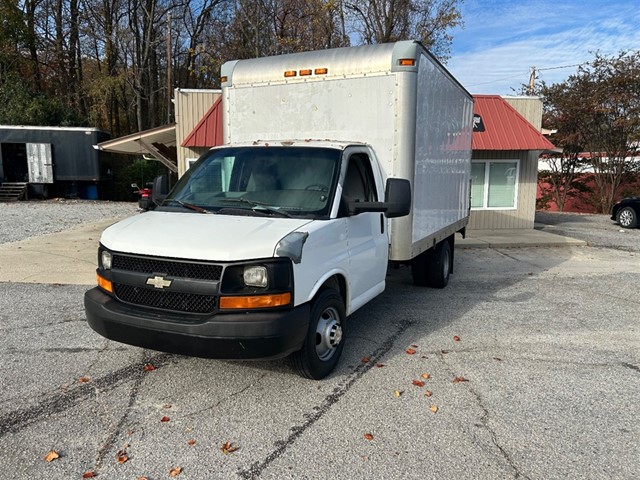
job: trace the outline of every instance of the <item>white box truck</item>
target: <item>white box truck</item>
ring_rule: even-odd
[[[470,170],[473,100],[466,90],[418,42],[407,41],[390,44],[335,49],[229,62],[222,66],[224,145],[210,150],[193,165],[155,209],[114,224],[102,233],[98,256],[98,286],[84,294],[88,324],[106,338],[146,348],[208,358],[261,359],[289,356],[295,370],[307,378],[321,379],[333,370],[345,345],[345,319],[384,290],[388,264],[410,265],[415,284],[443,288],[452,272],[455,233],[466,228],[470,205]],[[154,193],[157,201],[164,193],[158,181]]]

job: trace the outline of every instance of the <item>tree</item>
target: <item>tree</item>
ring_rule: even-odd
[[[557,182],[558,206],[563,205],[567,195],[571,195],[571,188],[576,185],[576,174],[583,165],[588,165],[592,171],[596,188],[594,202],[601,213],[608,213],[615,202],[621,184],[630,173],[638,170],[638,162],[633,159],[637,151],[640,138],[640,51],[632,54],[623,52],[609,58],[596,53],[594,60],[580,67],[577,73],[569,77],[565,82],[542,88],[541,92],[545,97],[545,125],[559,130],[554,140],[555,144],[563,149],[563,155],[558,157]]]
[[[446,61],[449,56],[452,37],[448,30],[463,24],[462,16],[458,7],[460,0],[344,0],[345,9],[349,12],[354,28],[361,38],[362,42],[368,44],[385,43],[408,39],[419,39],[437,57],[442,61]]]
[[[565,205],[568,199],[579,195],[586,191],[586,186],[582,173],[586,166],[587,162],[582,154],[584,150],[578,130],[581,117],[572,115],[567,113],[575,103],[581,100],[575,96],[576,92],[569,89],[566,84],[558,84],[548,87],[543,81],[535,93],[543,97],[544,101],[543,118],[542,122],[545,127],[556,131],[553,138],[553,143],[562,151],[546,156],[545,160],[550,169],[539,173],[539,179],[549,184],[543,193],[554,201],[559,211],[564,211]]]

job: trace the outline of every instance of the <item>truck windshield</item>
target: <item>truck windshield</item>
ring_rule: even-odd
[[[177,207],[186,210],[185,205],[192,211],[204,210],[203,213],[233,213],[310,218],[328,218],[339,168],[340,150],[326,148],[282,146],[234,147],[211,150],[200,158],[181,178],[162,204],[167,207]]]

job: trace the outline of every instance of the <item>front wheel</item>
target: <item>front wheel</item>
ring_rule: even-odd
[[[634,209],[630,207],[625,207],[620,210],[617,215],[617,219],[620,226],[624,228],[636,228],[638,224],[638,219],[636,213]]]
[[[323,289],[317,296],[313,302],[311,310],[309,329],[301,350],[291,354],[290,359],[293,369],[300,375],[306,378],[319,380],[327,376],[336,366],[343,350],[345,336],[344,332],[346,315],[343,301],[338,292],[332,289]]]

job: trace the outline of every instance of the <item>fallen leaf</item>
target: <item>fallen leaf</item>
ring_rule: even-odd
[[[441,350],[441,354],[447,354],[450,353],[446,350]]]
[[[84,473],[82,477],[84,479],[93,478],[97,476],[98,475],[94,472],[92,471],[88,471]]]
[[[370,441],[374,439],[374,436],[370,433],[365,433],[364,436],[365,439]]]
[[[90,377],[83,376],[78,379],[78,383],[86,383],[90,381]]]
[[[196,444],[196,440],[195,439],[191,439],[187,441],[187,444],[190,446],[192,446]]]
[[[176,477],[177,476],[182,472],[182,468],[180,467],[175,467],[169,471],[169,475],[172,477]]]
[[[453,380],[453,383],[467,382],[469,381],[465,378],[461,376],[457,377],[456,376]]]
[[[400,397],[402,395],[403,391],[397,390],[395,390],[394,393],[395,397]]]
[[[426,359],[429,358],[425,355],[422,355],[421,357],[422,359]]]
[[[437,413],[438,411],[438,407],[435,405],[430,405],[429,410],[434,413]]]
[[[414,344],[412,344],[411,347],[416,348],[418,348],[418,345]]]
[[[122,450],[118,451],[116,456],[117,460],[120,464],[122,464],[126,463],[129,459],[129,457],[125,449]]]
[[[430,379],[430,374],[426,373],[422,373],[424,374],[421,374],[421,377],[424,379]]]
[[[149,478],[145,476],[140,476],[142,477],[138,477],[137,480],[149,480]]]
[[[430,397],[432,396],[432,392],[428,390],[424,392],[424,394],[426,397]]]
[[[146,363],[143,368],[145,372],[148,372],[156,370],[156,368],[153,364],[149,363]]]
[[[168,403],[164,403],[162,408],[166,409],[170,409],[172,406],[172,405]]]
[[[51,462],[54,460],[59,458],[60,457],[59,453],[53,450],[51,450],[45,455],[44,460],[47,462]]]
[[[414,380],[413,379],[412,384],[419,387],[423,387],[425,384],[425,382],[418,380]]]
[[[166,416],[163,416],[160,421],[164,423],[168,422],[170,421],[170,417]]]
[[[502,361],[502,359],[498,357],[493,357],[494,360],[498,361]]]
[[[377,368],[382,368],[386,366],[385,364],[379,363],[374,366]]]
[[[370,359],[369,357],[365,357],[361,359],[361,362],[364,363],[369,363]]]
[[[453,335],[453,340],[457,342],[459,342],[461,340],[459,336],[455,335],[454,337]]]
[[[413,355],[417,352],[414,349],[410,348],[406,350],[406,353],[410,355]]]
[[[229,454],[234,452],[238,450],[240,448],[239,447],[230,442],[225,442],[220,448],[223,454]]]

